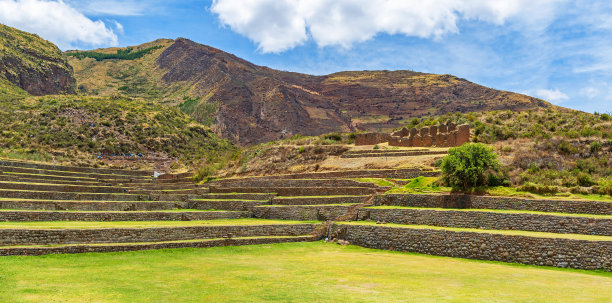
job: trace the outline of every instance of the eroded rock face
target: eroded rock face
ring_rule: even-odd
[[[52,43],[44,40],[37,36],[6,26],[0,24],[0,76],[5,78],[10,82],[18,86],[32,95],[65,94],[70,94],[75,93],[76,82],[73,76],[73,71],[64,54]]]

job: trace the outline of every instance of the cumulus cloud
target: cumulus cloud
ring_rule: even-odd
[[[538,89],[534,91],[535,96],[550,102],[554,104],[559,104],[569,100],[569,96],[558,89],[550,90],[552,89]]]
[[[511,18],[522,18],[526,20],[537,20],[548,13],[558,0],[213,0],[211,11],[217,15],[221,23],[229,27],[234,31],[254,41],[262,52],[281,52],[303,44],[311,38],[320,46],[338,45],[344,47],[370,39],[379,33],[399,34],[424,38],[439,38],[444,35],[459,32],[458,24],[459,20],[478,20],[499,26]]]
[[[88,18],[78,11],[61,0],[54,1],[36,0],[0,0],[0,22],[7,25],[29,32],[35,33],[48,40],[53,42],[63,49],[74,48],[76,44],[99,45],[116,45],[118,41],[116,35],[111,28],[107,27],[105,23],[99,20],[95,21]]]

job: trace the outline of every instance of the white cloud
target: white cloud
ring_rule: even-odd
[[[595,87],[590,86],[588,87],[583,88],[580,90],[580,94],[585,96],[590,99],[592,99],[598,96],[600,93],[599,89],[598,89]]]
[[[462,19],[478,20],[500,26],[512,18],[520,19],[532,24],[549,16],[558,0],[213,0],[211,11],[217,15],[222,24],[229,26],[232,30],[254,41],[262,52],[281,52],[303,44],[311,38],[320,46],[338,45],[344,47],[349,47],[354,43],[366,41],[379,33],[399,34],[424,38],[439,38],[446,34],[459,33],[457,22]]]
[[[100,20],[94,21],[88,18],[78,11],[61,0],[54,1],[36,0],[0,0],[0,22],[7,25],[29,32],[38,34],[43,38],[53,42],[63,49],[74,48],[76,44],[99,45],[116,45],[118,41],[115,33]]]
[[[551,90],[549,89],[538,89],[534,91],[535,96],[550,102],[554,104],[559,104],[569,100],[569,96],[558,89]]]

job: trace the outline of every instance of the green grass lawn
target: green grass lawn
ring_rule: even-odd
[[[548,268],[385,251],[317,242],[196,249],[182,249],[113,253],[94,253],[71,255],[50,255],[38,257],[0,257],[0,301],[5,302],[291,302],[610,302],[612,298],[612,274],[608,273]]]
[[[278,224],[290,224],[313,223],[319,223],[316,221],[303,221],[275,220],[246,218],[239,219],[223,219],[211,220],[189,221],[106,221],[102,222],[88,221],[61,221],[39,222],[0,222],[0,229],[83,229],[106,228],[143,228],[166,227],[212,226],[234,226],[255,225]]]

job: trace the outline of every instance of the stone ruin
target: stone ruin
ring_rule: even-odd
[[[389,146],[412,147],[450,147],[459,146],[470,141],[470,128],[468,124],[457,125],[453,123],[441,124],[443,125],[425,127],[419,130],[415,128],[409,129],[405,127],[391,134],[379,133],[368,133],[356,134],[355,141],[355,145],[373,145],[388,142]]]

